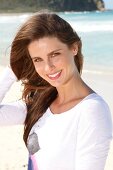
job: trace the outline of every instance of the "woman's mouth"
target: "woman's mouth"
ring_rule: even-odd
[[[55,80],[59,78],[61,74],[62,71],[61,70],[53,74],[49,74],[47,75],[51,80]]]

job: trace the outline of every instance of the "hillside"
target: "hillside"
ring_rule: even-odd
[[[100,10],[104,10],[104,4],[103,0],[31,0],[33,1],[29,0],[0,0],[0,12],[34,12],[45,8],[50,10],[57,11],[87,11]]]

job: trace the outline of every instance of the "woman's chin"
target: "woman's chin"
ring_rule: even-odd
[[[55,81],[57,82],[49,82],[51,85],[52,86],[57,88],[62,86],[63,84],[63,82],[59,81],[60,82]]]

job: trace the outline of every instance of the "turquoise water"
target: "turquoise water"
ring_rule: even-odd
[[[103,12],[72,12],[58,13],[58,14],[69,22],[79,35],[81,37],[83,45],[83,52],[85,64],[87,66],[90,68],[94,67],[97,68],[113,69],[113,11],[107,11]],[[0,65],[6,65],[8,62],[10,50],[10,46],[15,34],[19,27],[25,20],[30,14],[19,14],[7,15],[4,14],[0,15]]]

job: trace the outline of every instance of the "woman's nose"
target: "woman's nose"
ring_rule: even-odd
[[[50,61],[48,61],[45,65],[45,71],[47,72],[53,70],[55,68],[54,64]]]

